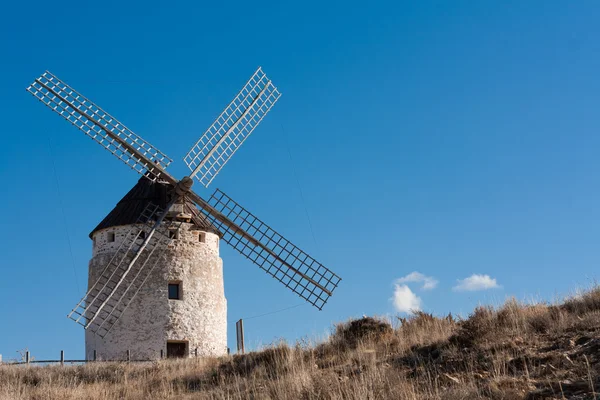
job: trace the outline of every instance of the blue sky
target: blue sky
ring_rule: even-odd
[[[64,1],[59,4],[11,2],[0,15],[2,156],[0,163],[2,221],[0,271],[0,353],[8,359],[27,346],[38,358],[55,358],[62,348],[73,358],[83,357],[83,329],[64,317],[83,294],[91,245],[88,234],[137,180],[138,176],[28,94],[24,88],[46,68],[83,93],[175,160],[169,170],[180,178],[188,172],[181,158],[260,64],[283,94],[277,105],[215,180],[210,189],[218,187],[341,276],[344,281],[321,313],[307,305],[246,321],[247,341],[253,346],[282,338],[319,337],[335,322],[363,314],[394,315],[406,303],[437,314],[452,312],[466,314],[478,303],[498,303],[508,296],[551,300],[591,284],[598,276],[600,224],[597,150],[599,146],[600,54],[600,5],[592,1],[568,2],[303,2],[295,4],[247,2],[205,5],[200,2],[134,3],[117,2],[89,3]],[[236,253],[223,247],[226,295],[229,303],[229,344],[235,347],[234,321],[301,304],[301,300]],[[497,284],[498,288],[470,291],[452,289],[473,274],[481,275],[461,284]],[[195,185],[203,196],[212,192]],[[305,207],[316,237],[311,234]]]

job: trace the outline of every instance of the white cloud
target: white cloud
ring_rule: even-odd
[[[401,284],[412,282],[423,282],[422,289],[429,290],[435,288],[439,282],[435,278],[426,276],[419,272],[415,271],[397,280],[396,283]]]
[[[411,291],[411,290],[407,285],[395,284],[394,287],[394,294],[392,300],[394,306],[397,311],[405,313],[410,313],[421,310],[421,299]]]
[[[464,279],[459,280],[457,285],[453,287],[453,290],[458,291],[475,291],[499,288],[501,287],[497,282],[495,278],[492,278],[488,275],[474,274]]]

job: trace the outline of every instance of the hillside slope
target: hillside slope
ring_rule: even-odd
[[[498,309],[479,307],[467,319],[458,321],[451,316],[440,318],[422,313],[408,319],[399,319],[395,328],[380,320],[367,318],[340,324],[327,342],[313,346],[299,343],[293,347],[281,343],[255,353],[218,359],[166,361],[143,365],[129,364],[96,364],[68,367],[43,367],[0,366],[0,399],[313,399],[576,399],[600,399],[600,288],[596,288],[558,305],[526,305],[510,300]]]

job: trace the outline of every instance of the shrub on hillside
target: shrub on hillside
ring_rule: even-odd
[[[369,317],[363,317],[363,318],[350,321],[336,325],[335,330],[331,338],[331,342],[338,345],[342,345],[342,347],[356,348],[359,343],[366,341],[377,341],[393,333],[393,329],[389,323],[380,319]]]
[[[488,306],[479,306],[474,311],[467,319],[460,322],[458,331],[453,335],[449,339],[451,343],[455,343],[461,346],[471,346],[475,341],[484,337],[489,333],[496,330],[497,320],[496,314],[493,308]]]
[[[260,351],[237,355],[232,356],[230,360],[221,364],[216,372],[219,378],[230,378],[234,376],[241,376],[245,377],[255,375],[257,375],[263,378],[271,379],[285,373],[289,370],[293,350],[283,341],[264,348]]]
[[[594,311],[600,311],[600,285],[597,285],[590,290],[584,293],[566,300],[562,306],[566,311],[579,315]]]

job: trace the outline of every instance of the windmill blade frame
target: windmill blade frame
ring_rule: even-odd
[[[135,298],[164,256],[165,251],[174,240],[170,237],[163,235],[164,242],[162,246],[154,246],[150,251],[148,256],[136,274],[131,284],[127,286],[122,296],[118,299],[117,303],[105,317],[101,323],[96,323],[96,327],[93,331],[103,338],[110,332],[112,328]],[[181,226],[181,222],[177,222],[173,231],[173,237],[177,237],[179,231]],[[165,228],[170,230],[174,224],[168,224]],[[145,267],[149,261],[152,261],[150,268]],[[158,248],[159,254],[154,254]],[[134,291],[130,292],[133,287]]]
[[[172,239],[162,233],[159,228],[169,210],[178,198],[173,198],[163,211],[156,205],[150,203],[139,217],[137,225],[148,227],[151,222],[152,226],[148,231],[141,229],[137,232],[131,232],[137,228],[132,228],[123,241],[117,251],[98,278],[96,282],[69,314],[69,318],[102,337],[108,332],[133,299],[160,258],[160,255],[154,258],[153,265],[150,271],[142,274],[154,255],[154,251],[166,248]],[[135,284],[139,284],[131,297],[126,297],[131,287]],[[134,247],[142,232],[144,233],[143,241],[139,247]],[[112,317],[107,329],[104,324]],[[153,216],[158,216],[156,222],[152,221]],[[170,220],[164,228],[168,229],[171,222]],[[126,287],[121,286],[126,282]],[[138,280],[142,276],[142,281]],[[100,318],[100,322],[95,321]],[[99,331],[104,328],[104,332]],[[148,251],[144,251],[149,247]]]
[[[78,128],[131,168],[143,175],[149,174],[153,179],[160,178],[172,160],[152,145],[133,132],[115,118],[52,74],[46,71],[26,89],[37,99]]]
[[[112,279],[114,275],[120,267],[122,263],[126,258],[128,253],[133,250],[135,243],[141,235],[143,230],[142,226],[149,223],[153,217],[160,212],[159,206],[149,202],[136,221],[136,226],[131,228],[125,235],[125,240],[121,241],[119,246],[104,269],[100,273],[97,280],[91,286],[86,293],[67,316],[69,318],[86,328],[89,317],[89,308],[94,306],[94,303],[102,296],[102,301],[108,297],[110,293],[102,293],[109,283],[117,284]]]
[[[321,310],[342,279],[274,230],[221,191],[217,189],[208,201],[208,205],[199,205],[206,216],[223,234],[222,240],[309,303]]]
[[[216,176],[233,155],[250,135],[282,95],[264,73],[260,66],[231,102],[209,127],[184,157],[184,161],[191,171],[190,177],[195,178],[207,188]]]

